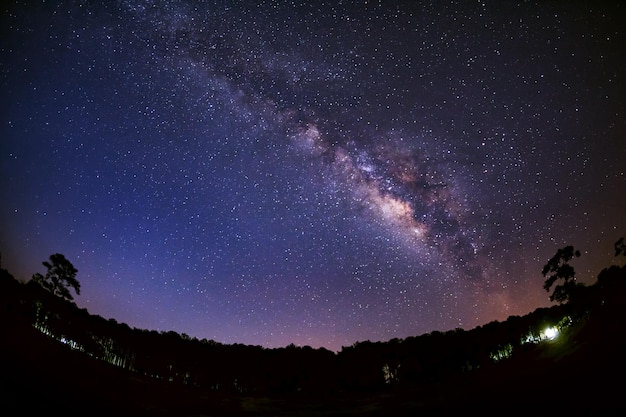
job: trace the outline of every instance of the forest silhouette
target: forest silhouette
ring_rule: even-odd
[[[138,329],[88,312],[74,303],[68,288],[80,291],[76,268],[60,253],[43,262],[49,272],[44,276],[36,273],[27,283],[16,280],[7,269],[0,268],[0,356],[2,360],[0,407],[3,416],[60,413],[67,415],[202,416],[251,415],[329,416],[430,415],[477,412],[483,415],[626,415],[625,393],[626,349],[626,247],[623,237],[614,244],[617,265],[608,266],[598,274],[596,283],[587,286],[576,282],[575,270],[568,262],[581,254],[570,246],[558,250],[541,272],[546,279],[544,287],[557,304],[500,322],[494,321],[470,330],[434,331],[423,335],[381,342],[361,341],[336,353],[323,348],[289,346],[273,349],[241,344],[228,345],[173,332]]]

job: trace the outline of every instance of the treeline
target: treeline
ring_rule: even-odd
[[[359,342],[336,353],[323,348],[289,346],[276,349],[241,344],[227,345],[210,340],[191,338],[185,334],[139,329],[94,315],[70,301],[56,296],[34,281],[20,283],[6,270],[0,268],[0,321],[3,330],[16,326],[30,326],[78,351],[128,370],[155,378],[217,390],[250,394],[279,394],[299,392],[319,394],[349,391],[373,391],[440,381],[452,375],[490,366],[549,338],[546,329],[563,332],[597,312],[610,316],[615,311],[623,312],[626,289],[626,267],[611,266],[600,273],[597,283],[591,286],[577,286],[568,303],[539,309],[525,316],[512,316],[503,322],[494,321],[471,330],[458,329],[445,332],[434,331],[424,335],[381,342]]]

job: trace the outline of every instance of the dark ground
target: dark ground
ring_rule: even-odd
[[[491,367],[461,374],[442,383],[436,383],[375,393],[344,393],[322,398],[299,395],[284,397],[262,397],[228,394],[151,379],[110,365],[73,350],[31,328],[20,328],[10,324],[2,323],[0,345],[0,416],[49,415],[59,413],[66,416],[333,416],[430,416],[446,415],[567,416],[626,416],[626,351],[624,318],[611,315],[596,317],[568,338],[542,344]]]

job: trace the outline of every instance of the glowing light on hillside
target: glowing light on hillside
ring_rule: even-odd
[[[544,330],[542,335],[542,339],[552,340],[556,338],[557,337],[559,332],[557,331],[559,330],[554,327],[549,327]]]

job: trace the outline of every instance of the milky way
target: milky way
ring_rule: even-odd
[[[440,330],[472,327],[549,305],[540,269],[559,247],[571,244],[584,252],[577,267],[580,281],[591,283],[600,269],[612,262],[612,244],[624,234],[626,135],[624,6],[617,2],[486,2],[301,2],[168,2],[118,1],[2,6],[2,195],[0,247],[4,268],[26,281],[49,255],[60,251],[76,266],[82,291],[76,303],[94,313],[140,328],[179,332],[216,341],[277,347],[293,343],[336,350],[362,340],[390,340]]]

